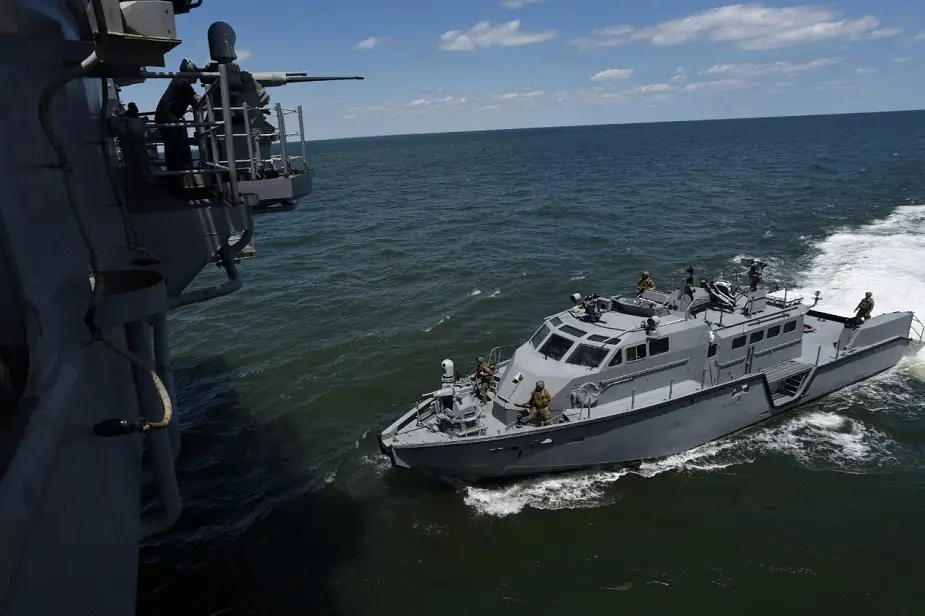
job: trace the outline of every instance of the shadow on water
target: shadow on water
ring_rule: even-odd
[[[245,407],[236,389],[236,371],[222,358],[180,357],[176,362],[176,384],[182,431],[182,448],[176,465],[184,507],[180,520],[170,532],[143,543],[140,556],[137,614],[141,615],[174,612],[201,614],[340,614],[329,585],[331,569],[358,555],[365,530],[363,505],[327,482],[296,432],[276,422],[263,427],[254,413]]]

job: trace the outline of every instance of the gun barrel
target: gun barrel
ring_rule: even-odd
[[[300,83],[345,80],[360,80],[365,79],[361,76],[331,77],[321,77],[309,76],[305,73],[283,72],[254,72],[252,77],[264,87],[273,87],[285,85],[291,83]]]

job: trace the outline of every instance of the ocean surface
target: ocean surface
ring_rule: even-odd
[[[662,287],[683,280],[688,264],[708,273],[736,272],[739,257],[759,257],[770,263],[765,278],[822,295],[821,309],[849,315],[866,290],[874,291],[877,311],[925,310],[925,112],[897,113],[481,132],[326,141],[310,144],[316,190],[291,213],[258,217],[257,257],[241,263],[245,287],[230,297],[172,312],[171,323],[183,439],[178,470],[185,510],[175,530],[142,546],[138,614],[439,614],[443,616],[482,614],[920,614],[925,510],[925,357],[736,436],[631,471],[599,470],[480,486],[451,485],[392,468],[378,450],[375,435],[421,394],[439,387],[440,360],[452,357],[461,368],[499,344],[509,353],[535,330],[543,317],[567,306],[570,293],[618,293],[632,288],[640,271],[647,268]],[[211,266],[196,284],[212,284],[221,277]]]

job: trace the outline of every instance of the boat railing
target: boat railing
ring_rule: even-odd
[[[301,104],[292,110],[275,103],[276,128],[267,122],[273,131],[258,130],[252,126],[251,114],[256,110],[260,114],[267,115],[267,106],[254,108],[244,103],[239,106],[231,106],[228,85],[228,67],[220,64],[218,73],[196,72],[144,72],[145,78],[170,79],[181,77],[215,79],[206,88],[200,99],[177,123],[159,123],[150,121],[155,115],[154,111],[139,112],[143,124],[145,153],[152,177],[205,175],[213,177],[215,192],[234,204],[239,204],[239,181],[262,179],[266,177],[288,177],[309,173],[304,118]],[[187,137],[196,148],[190,168],[180,170],[168,170],[158,148],[165,144],[159,129],[178,127],[186,129]],[[279,141],[279,153],[262,157],[260,143]],[[243,115],[243,130],[234,126],[232,114]],[[293,115],[298,130],[287,129],[287,119]],[[246,152],[236,152],[235,144],[244,142]],[[216,87],[221,104],[214,102]]]
[[[925,335],[925,325],[913,313],[912,317],[912,321],[910,325],[910,337],[918,343],[921,344]]]
[[[235,160],[233,132],[230,98],[228,64],[219,64],[217,73],[195,71],[189,72],[142,72],[141,76],[147,79],[173,79],[179,77],[198,79],[203,77],[215,79],[209,85],[197,104],[177,122],[168,123],[144,122],[144,145],[153,178],[176,176],[202,176],[214,178],[206,183],[212,186],[215,194],[228,203],[235,206],[241,204],[238,182],[237,166],[219,163],[219,142],[223,141],[228,159]],[[165,143],[159,129],[183,127],[189,140],[189,130],[194,130],[194,140],[198,148],[198,157],[194,157],[188,168],[179,170],[166,170],[166,162],[159,156],[158,147]],[[214,87],[219,89],[221,120],[217,119],[215,106],[210,95]],[[140,112],[139,116],[145,119],[155,116],[155,111]],[[186,119],[188,115],[194,116],[192,122]]]

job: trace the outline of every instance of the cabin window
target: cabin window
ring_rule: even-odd
[[[746,342],[746,336],[744,335],[733,339],[732,344],[732,349],[734,350],[745,346]]]
[[[707,357],[712,357],[716,355],[717,349],[717,343],[713,343],[709,345],[708,349],[708,353]]]
[[[563,325],[559,330],[563,332],[579,338],[585,335],[587,332],[583,330],[573,327],[569,325]]]
[[[764,338],[764,330],[761,330],[754,332],[750,335],[749,344],[754,344],[763,340]]]
[[[767,330],[767,338],[772,338],[777,336],[780,334],[781,326],[777,325],[772,327]]]
[[[531,345],[535,348],[538,348],[539,346],[549,333],[549,328],[544,324],[539,328],[530,341]]]
[[[573,364],[590,368],[595,368],[600,365],[610,350],[604,348],[580,344],[566,361],[566,363]]]
[[[795,321],[790,321],[785,324],[784,327],[784,333],[789,333],[795,330],[796,328],[796,321],[794,320]]]
[[[560,318],[558,317],[554,317],[550,320],[550,324],[554,327],[558,327],[562,322]]]
[[[611,360],[608,364],[608,367],[612,367],[617,365],[622,362],[622,349],[617,349],[616,352]]]
[[[653,356],[665,353],[669,351],[669,340],[666,336],[665,338],[654,339],[649,341],[649,352],[650,356]]]
[[[617,344],[621,341],[619,337],[612,337],[605,341],[605,344]]]
[[[571,340],[563,337],[556,334],[552,334],[549,339],[540,350],[540,353],[549,358],[557,361],[561,359],[573,344]]]
[[[597,334],[593,334],[588,337],[589,341],[597,342],[606,343],[611,339],[606,336]]]
[[[635,346],[627,348],[626,359],[628,363],[644,359],[646,358],[647,352],[646,344],[640,344]]]

